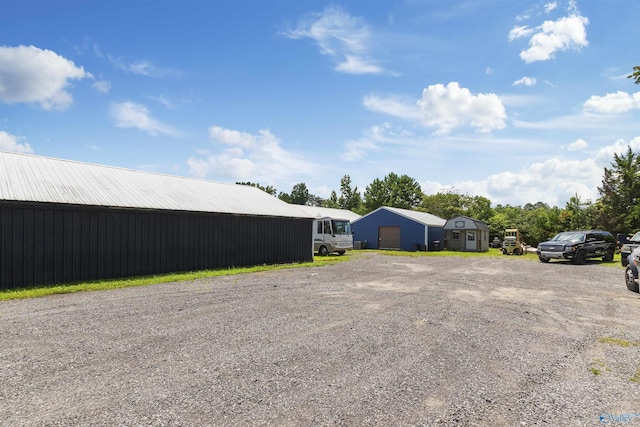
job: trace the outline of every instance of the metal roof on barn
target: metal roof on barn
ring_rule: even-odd
[[[380,210],[385,210],[391,212],[409,219],[422,224],[429,226],[437,226],[442,227],[446,222],[446,220],[431,214],[424,212],[410,210],[392,207],[383,206],[375,210],[360,218],[364,218],[377,212]]]
[[[15,201],[146,209],[221,213],[264,216],[307,218],[312,216],[301,211],[255,187],[217,182],[134,170],[31,155],[5,152],[0,151],[0,201]]]
[[[344,209],[321,207],[316,206],[296,205],[291,205],[293,206],[314,217],[314,218],[323,217],[330,217],[338,219],[346,219],[350,221],[354,221],[361,217],[360,215],[349,210]]]

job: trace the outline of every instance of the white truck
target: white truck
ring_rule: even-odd
[[[314,220],[313,227],[313,250],[321,256],[326,256],[330,253],[334,252],[342,256],[348,250],[353,250],[353,236],[349,219],[329,217],[319,217]]]

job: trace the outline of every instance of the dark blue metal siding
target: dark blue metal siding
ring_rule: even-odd
[[[428,229],[428,243],[426,243],[428,250],[442,250],[444,243],[445,235],[443,227],[429,226]],[[436,240],[438,243],[438,245],[435,244]]]
[[[427,226],[392,212],[385,210],[381,210],[351,223],[354,234],[354,241],[366,241],[366,248],[373,249],[378,249],[378,228],[381,226],[399,226],[401,230],[401,249],[409,251],[416,250],[416,245],[425,246],[427,250],[436,250],[438,249],[434,244],[435,240],[439,242],[439,249],[443,248],[444,236],[444,232],[443,227],[435,226]],[[427,227],[427,238],[425,242],[425,227]]]
[[[352,221],[352,229],[354,242],[357,241],[361,241],[363,245],[362,248],[377,249],[377,224],[374,225],[370,218],[371,217],[362,217],[356,221]]]
[[[382,226],[399,226],[401,230],[401,249],[409,251],[416,249],[416,244],[425,245],[425,226],[421,224],[392,212],[385,210],[381,210],[369,215],[361,218],[352,224],[352,228],[354,232],[354,241],[367,241],[366,248],[378,249],[378,228]]]
[[[402,217],[398,217],[402,220],[400,224],[401,230],[401,249],[407,251],[414,251],[426,244],[425,239],[425,230],[426,226],[420,223]]]

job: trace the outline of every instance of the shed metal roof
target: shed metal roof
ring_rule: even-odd
[[[292,205],[293,206],[314,217],[314,218],[321,217],[331,217],[341,219],[347,219],[350,221],[354,221],[362,216],[349,210],[343,209],[322,207],[314,206]]]
[[[443,227],[447,220],[425,212],[423,212],[410,210],[392,207],[383,206],[375,210],[360,218],[364,218],[375,213],[380,210],[386,210],[420,223],[429,226],[436,226]]]
[[[456,222],[460,221],[464,221],[468,229],[476,229],[485,231],[489,231],[488,225],[482,221],[478,220],[465,216],[460,216],[448,219],[443,229],[448,230],[458,229],[461,228],[456,226]],[[473,227],[469,225],[472,223]]]
[[[301,211],[255,187],[217,182],[127,169],[30,155],[5,152],[0,151],[0,200],[38,202],[147,209],[222,213],[267,216],[306,218],[312,217]]]

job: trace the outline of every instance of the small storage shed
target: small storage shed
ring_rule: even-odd
[[[408,251],[423,250],[439,250],[444,236],[443,229],[446,220],[429,213],[383,206],[351,222],[354,233],[354,240],[365,242],[363,248],[402,250]]]
[[[312,261],[312,217],[255,187],[222,183],[0,151],[0,290],[31,286],[241,266]]]
[[[481,221],[464,216],[458,216],[447,221],[444,228],[446,234],[444,247],[448,250],[457,251],[467,251],[484,252],[489,250],[489,228],[487,224]]]

